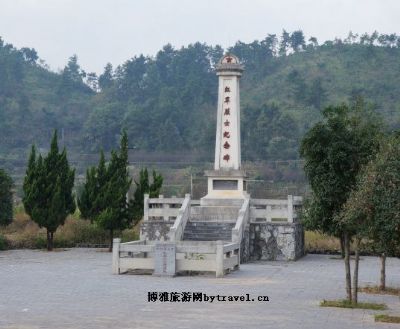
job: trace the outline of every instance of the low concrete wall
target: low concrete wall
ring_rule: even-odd
[[[303,226],[298,223],[277,223],[268,222],[264,223],[250,223],[249,242],[249,260],[296,260],[304,255],[304,233]]]

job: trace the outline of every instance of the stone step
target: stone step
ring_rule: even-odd
[[[206,234],[196,233],[192,233],[190,234],[184,234],[184,237],[190,238],[194,237],[206,237],[218,239],[219,238],[229,238],[232,236],[229,234]]]
[[[230,242],[231,240],[230,238],[226,237],[220,238],[219,236],[218,238],[214,237],[191,237],[185,238],[184,236],[184,241],[225,241]]]
[[[185,230],[184,235],[203,235],[216,236],[220,236],[224,235],[225,236],[229,236],[231,235],[231,231],[223,231],[206,232],[202,231],[190,230],[191,231],[186,231]]]
[[[233,223],[229,223],[222,225],[201,225],[188,223],[187,222],[186,227],[188,227],[196,229],[227,229],[232,228],[236,225]]]
[[[197,221],[225,222],[236,222],[236,221],[240,207],[236,206],[191,206],[191,218]]]
[[[218,225],[210,223],[197,223],[187,222],[186,227],[201,228],[216,228],[214,229],[233,227],[235,226],[235,223],[219,223]]]
[[[187,233],[194,232],[198,233],[211,234],[215,234],[216,232],[221,233],[231,233],[232,229],[209,229],[195,229],[189,228],[184,231]]]
[[[236,224],[233,222],[219,222],[195,221],[190,220],[187,222],[187,226],[193,226],[216,227],[220,227],[233,226]]]
[[[223,222],[212,222],[196,221],[190,220],[186,225],[183,237],[183,240],[200,241],[218,241],[216,240],[230,241],[232,234],[232,228],[236,225],[232,221],[231,223]]]
[[[193,230],[189,230],[184,232],[185,235],[201,235],[199,234],[206,235],[231,235],[231,231],[201,231]]]

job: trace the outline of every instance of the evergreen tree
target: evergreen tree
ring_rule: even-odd
[[[268,36],[262,41],[262,45],[266,48],[267,52],[267,55],[272,57],[276,56],[277,51],[278,39],[276,35],[274,34],[268,34]]]
[[[318,46],[318,41],[316,37],[310,37],[309,40],[310,44],[313,48],[317,48]]]
[[[12,195],[13,195],[12,191],[13,183],[11,178],[4,170],[0,168],[0,226],[5,226],[11,223],[13,218],[13,212],[12,208],[13,204]]]
[[[33,147],[29,159],[28,166],[23,186],[24,194],[23,201],[26,211],[35,222],[41,227],[47,228],[47,248],[49,251],[53,249],[53,236],[59,226],[63,225],[67,216],[75,211],[75,203],[72,191],[74,183],[75,170],[70,168],[65,148],[60,154],[58,147],[57,138],[57,131],[55,131],[52,140],[50,150],[44,159],[40,154],[36,160],[36,154],[35,147]]]
[[[68,64],[64,68],[61,74],[61,82],[59,86],[58,93],[59,95],[64,96],[74,91],[81,91],[89,93],[92,93],[93,91],[88,85],[84,84],[83,79],[87,76],[86,72],[82,69],[78,63],[78,59],[76,55],[74,55],[69,58]],[[91,79],[94,77],[92,75]]]
[[[98,80],[98,84],[101,90],[105,90],[109,88],[113,85],[113,68],[111,63],[107,63],[107,64],[104,69],[104,72],[100,75]]]
[[[294,31],[290,36],[290,44],[293,50],[296,52],[304,49],[306,45],[305,42],[305,38],[303,32],[300,30],[296,31]]]
[[[97,182],[96,171],[96,167],[92,167],[87,169],[86,174],[86,180],[81,193],[77,200],[78,207],[80,211],[82,217],[88,219],[92,222],[96,214],[94,207],[95,201],[99,190]]]
[[[83,190],[78,200],[78,203],[82,216],[96,222],[102,228],[109,231],[110,235],[110,252],[112,249],[112,242],[115,230],[124,230],[131,224],[133,216],[132,213],[132,200],[127,199],[132,180],[129,176],[128,167],[128,141],[126,132],[124,130],[120,143],[120,148],[118,152],[112,150],[110,164],[106,166],[104,154],[102,151],[101,153],[98,167],[88,168],[86,176],[86,181],[83,187]]]
[[[353,232],[346,229],[348,227],[339,225],[335,218],[340,212],[356,182],[357,176],[362,168],[374,155],[378,149],[380,130],[379,120],[366,110],[364,103],[359,103],[352,107],[344,105],[326,108],[323,113],[324,119],[307,132],[301,143],[300,153],[305,161],[304,169],[312,189],[312,197],[306,208],[304,224],[309,230],[317,230],[327,234],[334,235],[341,238],[342,248],[345,252],[346,284],[347,298],[352,301],[351,288],[350,262],[349,257],[351,236]]]
[[[62,73],[65,78],[71,81],[73,81],[79,83],[83,83],[83,79],[86,75],[87,74],[83,71],[78,63],[78,60],[77,55],[74,55],[69,58],[69,60]]]
[[[153,169],[152,175],[153,181],[150,185],[149,190],[149,196],[153,198],[157,198],[159,196],[162,186],[163,182],[163,178],[161,174],[157,174]]]
[[[317,77],[312,83],[310,89],[309,87],[309,91],[308,100],[309,104],[315,106],[315,108],[320,109],[321,109],[323,103],[326,101],[327,97],[327,91],[324,89],[321,77]]]
[[[286,56],[290,43],[290,34],[284,29],[282,33],[279,48],[279,55],[282,56]]]
[[[98,78],[96,73],[95,72],[91,72],[86,75],[86,84],[95,92],[97,92],[99,87],[98,82]]]
[[[136,189],[134,194],[133,211],[135,223],[143,218],[144,200],[144,194],[149,194],[149,197],[153,198],[157,198],[159,196],[160,192],[163,182],[163,178],[160,173],[159,175],[153,170],[152,174],[153,180],[150,185],[148,171],[146,167],[140,171],[139,176],[139,182],[135,181]]]

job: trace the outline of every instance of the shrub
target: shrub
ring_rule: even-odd
[[[45,249],[47,246],[47,238],[43,235],[37,235],[34,241],[34,249]],[[30,246],[30,243],[29,244]]]
[[[8,242],[6,238],[4,236],[0,234],[0,250],[7,250],[8,248]]]

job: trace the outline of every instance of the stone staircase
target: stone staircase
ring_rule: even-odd
[[[236,221],[240,207],[238,206],[192,206],[190,213],[190,220],[194,222],[236,222]]]
[[[232,237],[232,229],[235,225],[235,222],[223,222],[201,221],[188,221],[184,231],[183,240],[198,241],[215,241],[220,240],[227,241],[231,241]]]

